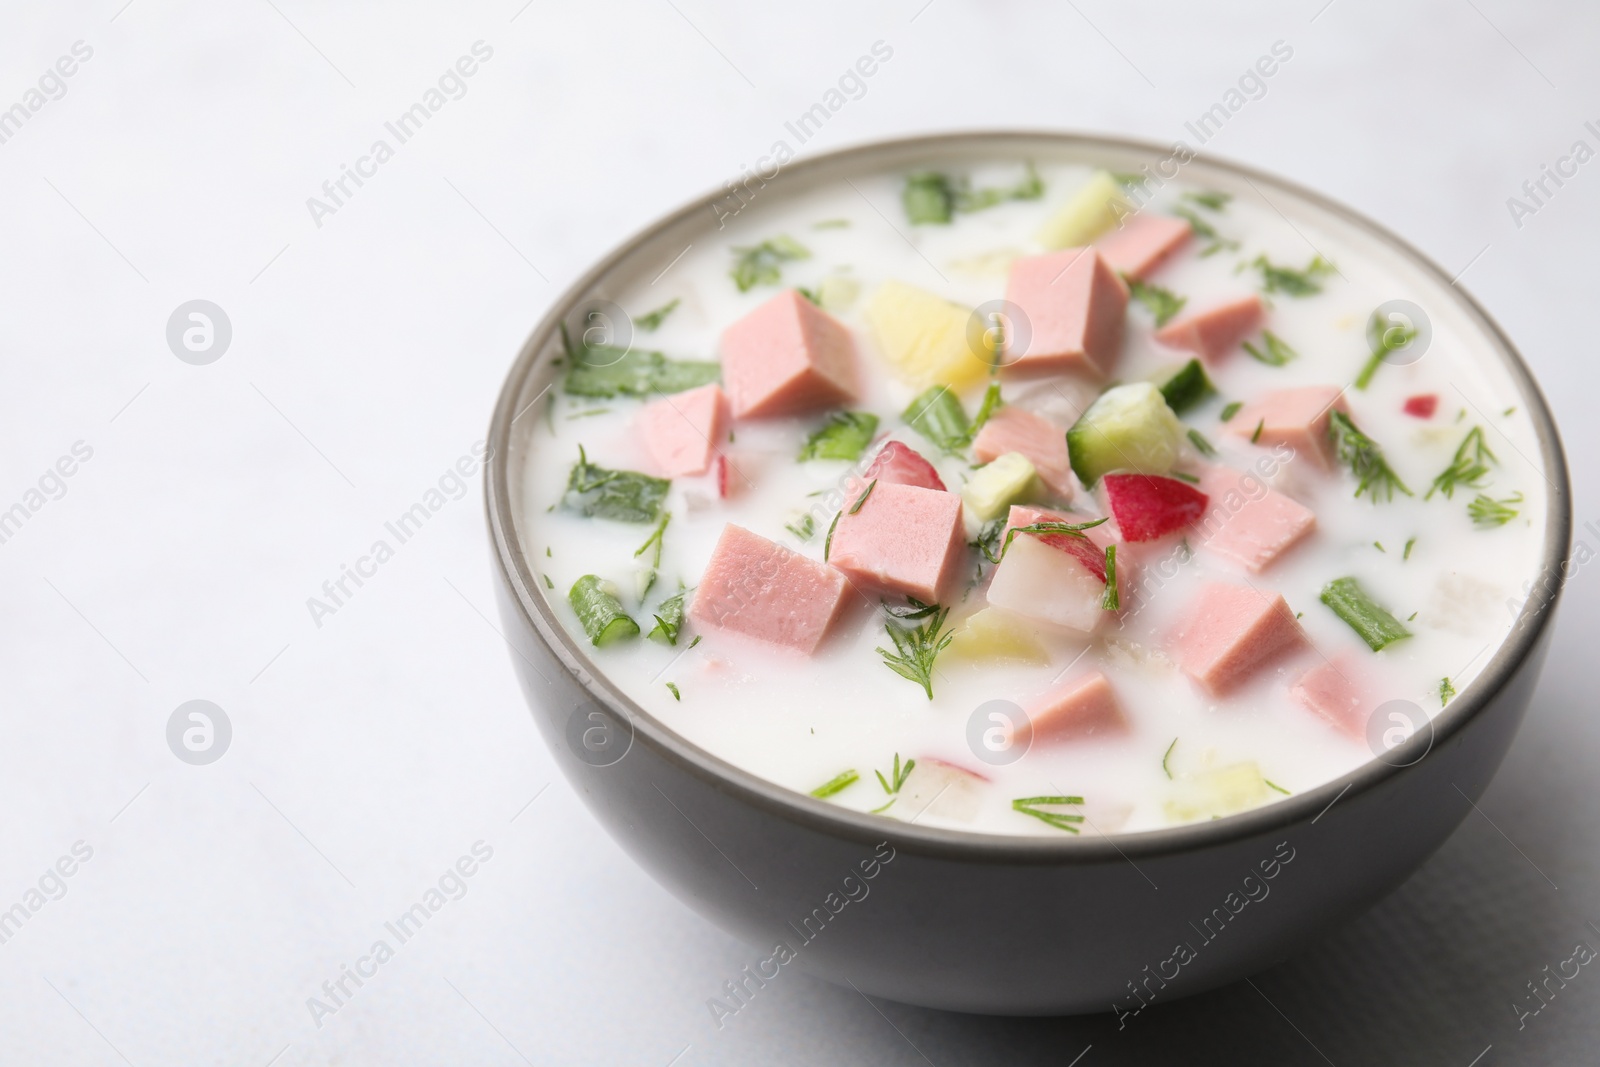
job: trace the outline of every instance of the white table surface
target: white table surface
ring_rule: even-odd
[[[533,321],[586,264],[653,216],[739,173],[878,39],[894,56],[804,151],[918,131],[985,126],[1079,128],[1171,140],[1280,38],[1294,57],[1206,148],[1313,185],[1390,225],[1454,272],[1508,329],[1544,383],[1567,438],[1580,524],[1598,506],[1593,234],[1600,223],[1600,162],[1591,162],[1518,229],[1504,202],[1599,120],[1598,10],[1544,0],[1218,4],[812,3],[791,8],[684,0],[588,6],[517,0],[443,4],[16,0],[0,14],[0,109],[17,100],[80,39],[94,54],[0,149],[0,510],[12,505],[79,440],[94,454],[0,549],[0,908],[10,907],[80,840],[93,854],[0,950],[0,1064],[166,1064],[1026,1064],[1107,1063],[1590,1063],[1600,1031],[1600,975],[1587,969],[1521,1029],[1511,1003],[1583,938],[1600,947],[1600,834],[1592,635],[1600,625],[1600,580],[1586,567],[1571,581],[1538,702],[1495,785],[1446,846],[1392,899],[1306,955],[1239,986],[1151,1011],[1120,1034],[1109,1017],[1024,1021],[957,1016],[874,1001],[791,972],[719,1031],[704,1004],[753,954],[661,892],[602,832],[558,775],[535,733],[496,630],[477,480],[318,628],[305,604],[482,437],[501,376]],[[494,52],[428,125],[318,227],[305,203],[480,39]],[[306,1003],[479,840],[494,852],[447,906],[319,1028]],[[208,767],[180,763],[164,739],[169,715],[191,698],[216,702],[234,727],[230,750]],[[231,347],[209,366],[180,363],[164,339],[169,314],[196,297],[220,304],[233,324]]]

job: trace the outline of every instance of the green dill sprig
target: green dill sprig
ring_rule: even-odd
[[[1523,495],[1518,492],[1509,497],[1497,500],[1480,493],[1468,504],[1468,514],[1475,526],[1481,529],[1487,529],[1502,526],[1517,518],[1521,509],[1515,506],[1523,502]]]
[[[1216,448],[1196,429],[1190,427],[1187,431],[1187,437],[1197,450],[1207,458],[1214,457],[1218,454]]]
[[[1359,481],[1354,495],[1358,498],[1369,493],[1374,504],[1380,500],[1390,501],[1397,490],[1407,496],[1414,495],[1387,463],[1381,447],[1377,442],[1362,432],[1344,412],[1335,410],[1330,413],[1329,433],[1339,463],[1349,468]]]
[[[902,765],[899,753],[894,754],[894,764],[890,775],[887,779],[881,771],[874,771],[885,793],[890,799],[882,806],[872,809],[870,813],[881,813],[893,805],[898,798],[898,794],[916,764],[916,759],[909,759]]]
[[[1211,211],[1219,213],[1223,212],[1232,198],[1232,194],[1210,190],[1203,191],[1188,191],[1181,194],[1181,199],[1193,202]]]
[[[1244,405],[1242,401],[1233,401],[1226,404],[1221,410],[1219,414],[1219,421],[1226,423],[1232,419]]]
[[[781,281],[782,263],[810,258],[809,250],[791,237],[780,235],[753,246],[731,248],[735,260],[729,274],[740,292],[745,292],[758,285],[776,285]]]
[[[1162,768],[1168,779],[1172,780],[1174,777],[1170,769],[1169,760],[1178,742],[1179,738],[1175,737],[1165,752],[1162,761]]]
[[[1284,795],[1291,795],[1291,791],[1275,783],[1268,779],[1262,778],[1263,782],[1270,788]]]
[[[808,542],[814,537],[815,529],[815,520],[812,514],[808,512],[802,516],[798,522],[785,524],[785,528],[801,542]]]
[[[1113,543],[1105,548],[1105,586],[1102,602],[1102,609],[1108,611],[1116,611],[1120,609],[1120,599],[1117,579],[1116,564],[1116,547]]]
[[[1467,434],[1455,453],[1451,464],[1435,478],[1424,499],[1430,499],[1437,492],[1450,499],[1457,488],[1464,487],[1475,489],[1481,488],[1483,480],[1491,473],[1486,463],[1498,463],[1498,459],[1486,445],[1481,427],[1474,426]]]
[[[1146,307],[1154,317],[1155,325],[1160,328],[1181,312],[1188,298],[1179,296],[1164,288],[1146,283],[1134,278],[1126,278],[1130,293],[1133,298]]]
[[[1081,832],[1075,824],[1085,822],[1085,817],[1080,814],[1067,814],[1044,810],[1045,807],[1080,806],[1085,802],[1081,796],[1038,796],[1014,799],[1012,803],[1013,810],[1031,816],[1051,826],[1076,835]]]
[[[1037,534],[1064,535],[1087,540],[1082,531],[1098,526],[1108,521],[1109,516],[1084,523],[1068,523],[1060,521],[1042,521],[1024,526],[1012,527],[1006,531],[1000,550],[996,555],[986,544],[979,546],[991,563],[999,564],[1017,534]]]
[[[1456,691],[1449,677],[1443,677],[1439,684],[1438,693],[1441,707],[1446,706],[1450,700],[1456,695]]]
[[[800,462],[818,459],[828,459],[853,461],[859,458],[871,440],[879,423],[878,415],[865,412],[835,411],[829,415],[826,422],[808,437],[797,457]]]
[[[1206,258],[1219,252],[1237,250],[1240,246],[1239,242],[1222,236],[1218,232],[1209,222],[1187,207],[1180,206],[1173,209],[1173,214],[1188,222],[1195,237],[1210,242],[1200,253],[1200,258]]]
[[[1419,330],[1408,322],[1404,325],[1391,321],[1387,323],[1376,309],[1368,321],[1367,335],[1371,351],[1368,359],[1354,381],[1355,388],[1365,390],[1390,353],[1404,349],[1418,336]]]
[[[1249,342],[1243,343],[1242,347],[1251,357],[1264,364],[1277,367],[1285,365],[1297,357],[1298,353],[1288,344],[1271,331],[1263,331],[1263,345],[1259,348]]]
[[[1298,270],[1272,263],[1263,253],[1248,265],[1256,268],[1261,275],[1263,292],[1280,293],[1294,297],[1303,297],[1319,294],[1322,290],[1321,279],[1336,271],[1334,265],[1319,254],[1313,256],[1305,268]]]
[[[840,773],[828,781],[810,791],[811,796],[820,799],[825,799],[835,795],[852,785],[860,779],[857,770],[850,769]]]
[[[894,611],[886,611],[885,627],[894,646],[894,652],[880,646],[875,649],[883,658],[889,669],[922,687],[930,701],[933,697],[932,685],[935,659],[954,638],[954,632],[942,632],[949,610],[936,605],[921,605],[914,610],[932,609],[914,617],[924,618],[919,626],[909,627],[901,625]]]

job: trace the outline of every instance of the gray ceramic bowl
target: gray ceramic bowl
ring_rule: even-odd
[[[607,831],[660,883],[693,909],[751,945],[751,965],[727,987],[705,991],[733,1012],[792,967],[879,996],[925,1006],[998,1014],[1124,1013],[1239,979],[1288,956],[1367,908],[1399,884],[1443,842],[1492,779],[1527,707],[1544,656],[1570,534],[1570,496],[1561,446],[1544,399],[1514,349],[1488,316],[1416,249],[1345,208],[1275,178],[1234,165],[1195,159],[1183,174],[1220,188],[1255,188],[1289,217],[1310,218],[1377,245],[1452,301],[1500,353],[1538,427],[1543,467],[1552,486],[1540,582],[1503,648],[1425,732],[1343,778],[1245,814],[1180,828],[1099,838],[1006,837],[928,828],[844,810],[763,781],[685,741],[610,684],[552,613],[521,548],[520,464],[539,443],[524,415],[554,379],[560,321],[620,291],[634,276],[652,276],[690,244],[715,230],[723,191],[683,207],[611,252],[567,291],[533,332],[511,369],[494,413],[485,479],[504,629],[537,724],[568,780]],[[983,132],[874,143],[793,163],[760,192],[769,201],[822,181],[938,161],[1021,158],[1086,162],[1121,172],[1172,156],[1162,145],[1063,134]]]

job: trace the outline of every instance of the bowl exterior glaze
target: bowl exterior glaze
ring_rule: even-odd
[[[1537,387],[1495,325],[1465,296],[1460,297],[1499,346],[1540,429],[1544,466],[1552,487],[1543,579],[1523,606],[1512,635],[1477,679],[1422,734],[1343,778],[1261,809],[1205,824],[1109,838],[1021,839],[931,829],[840,810],[757,779],[685,742],[596,675],[544,603],[516,537],[517,418],[550,379],[556,323],[584,300],[605,295],[607,276],[642,248],[672,245],[715,198],[707,198],[667,218],[609,256],[569,291],[531,337],[506,383],[491,429],[486,488],[500,615],[536,723],[568,781],[608,832],[661,884],[704,917],[752,945],[748,969],[728,977],[747,1000],[794,967],[870,994],[918,1005],[971,1012],[1030,1015],[1116,1011],[1125,1020],[1149,1001],[1163,1002],[1239,979],[1289,956],[1369,907],[1410,875],[1451,834],[1493,777],[1530,702],[1544,655],[1571,530],[1567,475],[1557,436]],[[814,180],[962,151],[1047,153],[1064,147],[1092,159],[1169,155],[1159,146],[1061,134],[954,134],[865,146],[794,164],[798,180]],[[1389,241],[1395,252],[1448,277],[1393,235],[1320,198],[1244,168],[1208,163],[1318,204]],[[705,993],[735,1011],[740,999],[720,988]]]

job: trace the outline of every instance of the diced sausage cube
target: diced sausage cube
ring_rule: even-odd
[[[852,580],[873,589],[889,591],[930,603],[942,602],[962,568],[965,543],[961,498],[948,492],[880,481],[867,493],[858,510],[849,513],[861,496],[848,500],[833,532],[829,562]]]
[[[727,398],[718,384],[709,384],[674,395],[664,396],[644,406],[636,417],[635,427],[647,451],[661,472],[669,478],[704,474],[727,439],[730,414]]]
[[[1026,320],[1009,331],[1004,367],[1015,374],[1049,374],[1076,369],[1097,378],[1110,372],[1120,355],[1129,293],[1124,283],[1094,248],[1075,248],[1053,253],[1019,258],[1011,268],[1006,298]]]
[[[724,528],[687,611],[690,619],[700,626],[741,634],[756,640],[811,655],[816,650],[841,612],[850,588],[842,573],[824,563],[805,557],[739,526],[728,524]]]
[[[1328,433],[1331,411],[1348,411],[1341,388],[1334,386],[1308,386],[1270,391],[1242,407],[1225,426],[1225,432],[1265,445],[1288,444],[1297,455],[1306,456],[1326,470],[1332,463],[1332,447]]]
[[[1210,506],[1198,525],[1195,536],[1196,543],[1258,574],[1310,533],[1316,526],[1316,514],[1293,499],[1270,488],[1255,474],[1221,466],[1208,466],[1201,471],[1201,487],[1210,499]]]
[[[847,328],[795,291],[786,289],[726,328],[720,341],[724,382],[735,418],[765,417],[803,413],[851,402],[856,394],[855,344]]]
[[[1291,690],[1291,697],[1308,709],[1322,716],[1342,732],[1354,737],[1364,737],[1369,709],[1361,689],[1352,679],[1356,669],[1347,661],[1338,662],[1327,661],[1305,672]]]
[[[1141,280],[1153,271],[1189,239],[1192,229],[1187,220],[1146,211],[1124,217],[1120,227],[1094,242],[1094,246],[1114,271],[1126,277]]]
[[[973,440],[974,455],[981,463],[988,463],[1009,452],[1019,452],[1032,463],[1040,479],[1051,494],[1064,501],[1071,499],[1075,490],[1075,480],[1071,471],[1064,428],[1023,408],[1006,404],[994,411]]]
[[[1057,687],[1026,707],[1027,723],[1016,731],[1016,741],[1028,737],[1035,741],[1079,739],[1094,736],[1102,737],[1126,733],[1128,724],[1111,685],[1102,673],[1094,672],[1084,677],[1076,678]]]
[[[1258,295],[1252,294],[1181,315],[1154,333],[1155,339],[1163,345],[1194,353],[1208,363],[1213,363],[1229,353],[1259,328],[1264,316],[1264,308]]]
[[[1280,593],[1265,594],[1252,588],[1212,582],[1203,587],[1192,606],[1188,618],[1175,636],[1177,656],[1181,668],[1212,696],[1220,696],[1236,688],[1281,655],[1307,646],[1306,637]]]

